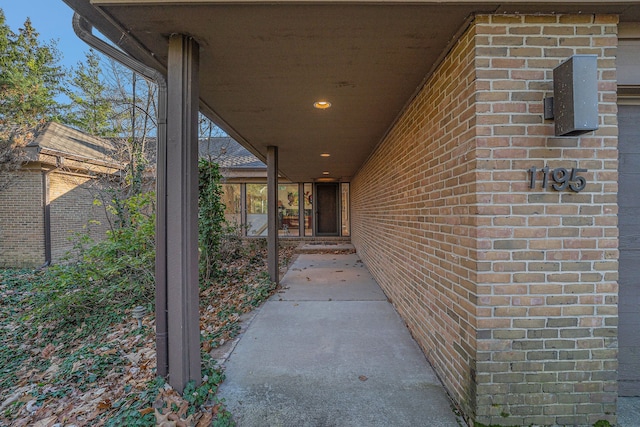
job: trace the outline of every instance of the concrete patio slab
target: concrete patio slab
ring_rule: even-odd
[[[299,255],[282,282],[284,292],[277,294],[264,304],[252,321],[225,363],[226,379],[219,392],[240,427],[267,426],[430,426],[457,427],[465,424],[453,413],[451,402],[420,349],[410,335],[404,323],[355,254],[341,255]]]

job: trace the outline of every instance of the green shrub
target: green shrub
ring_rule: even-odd
[[[151,305],[154,297],[155,281],[154,277],[155,249],[154,233],[155,227],[155,215],[153,211],[154,193],[148,193],[135,196],[121,202],[127,214],[127,220],[122,226],[109,231],[107,239],[94,245],[85,235],[81,238],[76,246],[77,262],[53,266],[47,271],[45,279],[34,295],[35,307],[33,313],[33,320],[46,325],[49,330],[57,330],[85,325],[85,334],[122,318],[125,309],[129,309],[137,305]]]

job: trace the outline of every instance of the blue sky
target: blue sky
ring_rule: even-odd
[[[76,36],[72,28],[72,21],[73,11],[61,0],[0,0],[0,7],[4,12],[7,23],[13,31],[17,31],[24,23],[27,17],[31,19],[33,27],[40,33],[39,38],[41,42],[55,40],[58,48],[62,55],[62,65],[66,67],[76,66],[78,62],[84,60],[89,47]]]

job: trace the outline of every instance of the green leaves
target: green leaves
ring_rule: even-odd
[[[55,98],[64,91],[65,77],[65,71],[59,64],[60,54],[54,42],[42,43],[39,39],[39,34],[33,27],[29,19],[25,21],[24,26],[15,33],[7,26],[4,14],[0,9],[0,49],[3,53],[0,57],[0,125],[4,125],[33,127],[40,123],[59,117],[61,106]]]
[[[120,202],[120,226],[110,231],[107,239],[97,244],[80,238],[77,248],[77,263],[57,265],[47,270],[47,278],[35,297],[38,303],[33,315],[36,321],[41,321],[50,326],[51,332],[66,328],[74,328],[84,324],[83,333],[87,334],[96,329],[106,329],[109,323],[121,317],[126,309],[136,305],[148,305],[153,301],[155,282],[154,278],[155,248],[154,238],[155,216],[153,207],[154,193],[144,193]]]
[[[71,82],[76,90],[68,93],[72,103],[71,110],[65,118],[66,122],[88,133],[96,136],[109,137],[115,136],[116,132],[113,128],[111,121],[116,114],[114,104],[110,98],[109,89],[104,79],[99,55],[91,49],[86,55],[86,63],[80,62],[74,72]]]
[[[200,260],[200,274],[202,279],[209,280],[214,273],[216,268],[219,264],[218,253],[222,236],[226,229],[224,213],[225,206],[222,202],[222,190],[220,183],[222,178],[217,163],[203,158],[199,159],[199,245],[201,253]]]

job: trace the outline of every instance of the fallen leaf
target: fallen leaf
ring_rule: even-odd
[[[156,422],[157,425],[161,425],[163,423],[168,421],[168,414],[166,415],[162,414],[158,409],[154,409],[155,414]]]
[[[365,375],[361,375],[357,378],[359,378],[359,380],[363,381],[363,382],[368,380],[368,377],[364,376]]]
[[[52,355],[55,349],[55,347],[53,344],[49,343],[42,351],[41,356],[42,358],[47,359]]]
[[[205,412],[200,419],[196,425],[196,427],[209,427],[213,418],[212,414],[208,412]]]
[[[143,416],[144,416],[150,413],[154,412],[154,408],[148,407],[150,408],[146,408],[139,410],[139,413]]]
[[[106,399],[98,403],[97,408],[98,410],[103,411],[109,409],[110,409],[112,404],[110,399]]]
[[[42,419],[38,421],[33,424],[33,427],[51,427],[57,420],[57,416],[50,416],[50,417],[43,419]]]
[[[187,401],[183,401],[177,413],[180,418],[183,418],[186,414],[189,407],[189,403]]]

